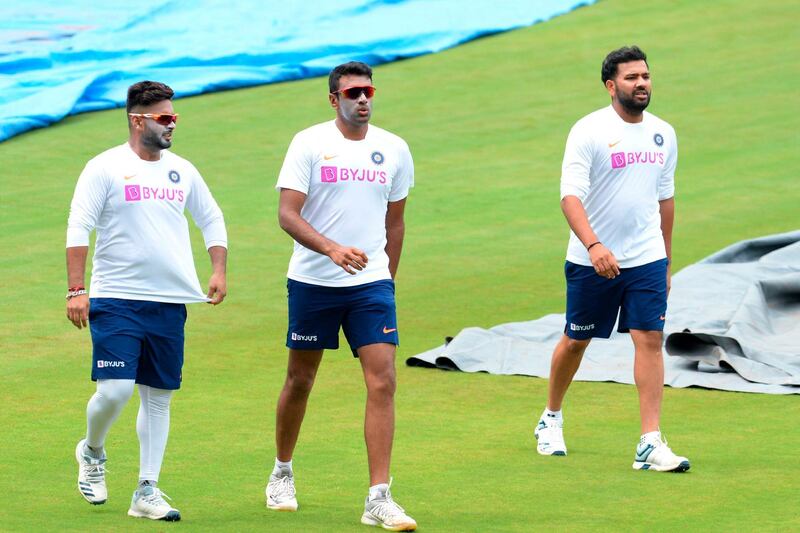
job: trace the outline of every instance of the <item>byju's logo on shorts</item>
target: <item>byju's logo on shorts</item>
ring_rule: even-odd
[[[122,361],[113,361],[97,360],[97,368],[124,368],[126,364]]]
[[[326,183],[333,183],[337,182],[338,167],[334,166],[320,166],[321,174],[321,182]]]
[[[141,201],[141,190],[140,185],[126,185],[124,188],[125,196],[125,200],[129,202],[134,201]]]
[[[292,332],[291,335],[291,339],[294,341],[303,341],[310,342],[317,341],[317,335],[301,335],[294,332]]]
[[[579,325],[571,322],[569,326],[571,331],[589,331],[595,329],[595,324]]]

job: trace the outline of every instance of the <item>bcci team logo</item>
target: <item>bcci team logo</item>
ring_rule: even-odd
[[[660,133],[656,133],[653,138],[655,144],[659,147],[663,146],[664,142],[664,138],[663,137]]]
[[[379,151],[374,151],[371,155],[371,159],[374,164],[379,165],[383,164],[385,160],[384,155]]]
[[[174,170],[171,170],[168,175],[169,180],[174,183],[178,183],[180,180],[180,176],[178,172]]]

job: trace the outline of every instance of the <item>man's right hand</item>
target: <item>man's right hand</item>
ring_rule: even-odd
[[[354,275],[365,268],[368,261],[366,254],[358,248],[336,245],[328,254],[329,258],[336,264],[345,270],[349,274]]]
[[[589,249],[589,254],[591,262],[597,274],[608,279],[614,279],[620,272],[618,263],[612,252],[600,242]]]
[[[85,294],[73,297],[67,300],[67,318],[72,322],[74,326],[80,329],[88,326],[89,304],[89,299],[88,295]]]

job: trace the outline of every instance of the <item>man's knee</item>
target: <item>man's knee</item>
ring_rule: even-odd
[[[290,369],[287,373],[286,386],[292,394],[308,394],[311,390],[315,381],[315,370],[311,369]]]
[[[581,356],[587,347],[591,339],[584,339],[580,340],[571,338],[567,336],[564,336],[564,342],[562,343],[565,351],[572,356]]]
[[[102,400],[116,406],[124,406],[130,399],[134,391],[135,384],[135,380],[115,379],[109,379],[105,380],[98,380],[97,385],[97,393]]]
[[[396,375],[393,369],[380,373],[367,376],[366,381],[367,388],[370,395],[382,397],[386,398],[390,398],[394,396],[396,389]]]

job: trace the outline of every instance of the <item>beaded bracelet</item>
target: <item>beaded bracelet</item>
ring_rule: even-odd
[[[80,288],[78,289],[72,290],[72,289],[68,291],[66,295],[66,299],[69,300],[74,297],[87,294],[87,292],[84,288]]]

